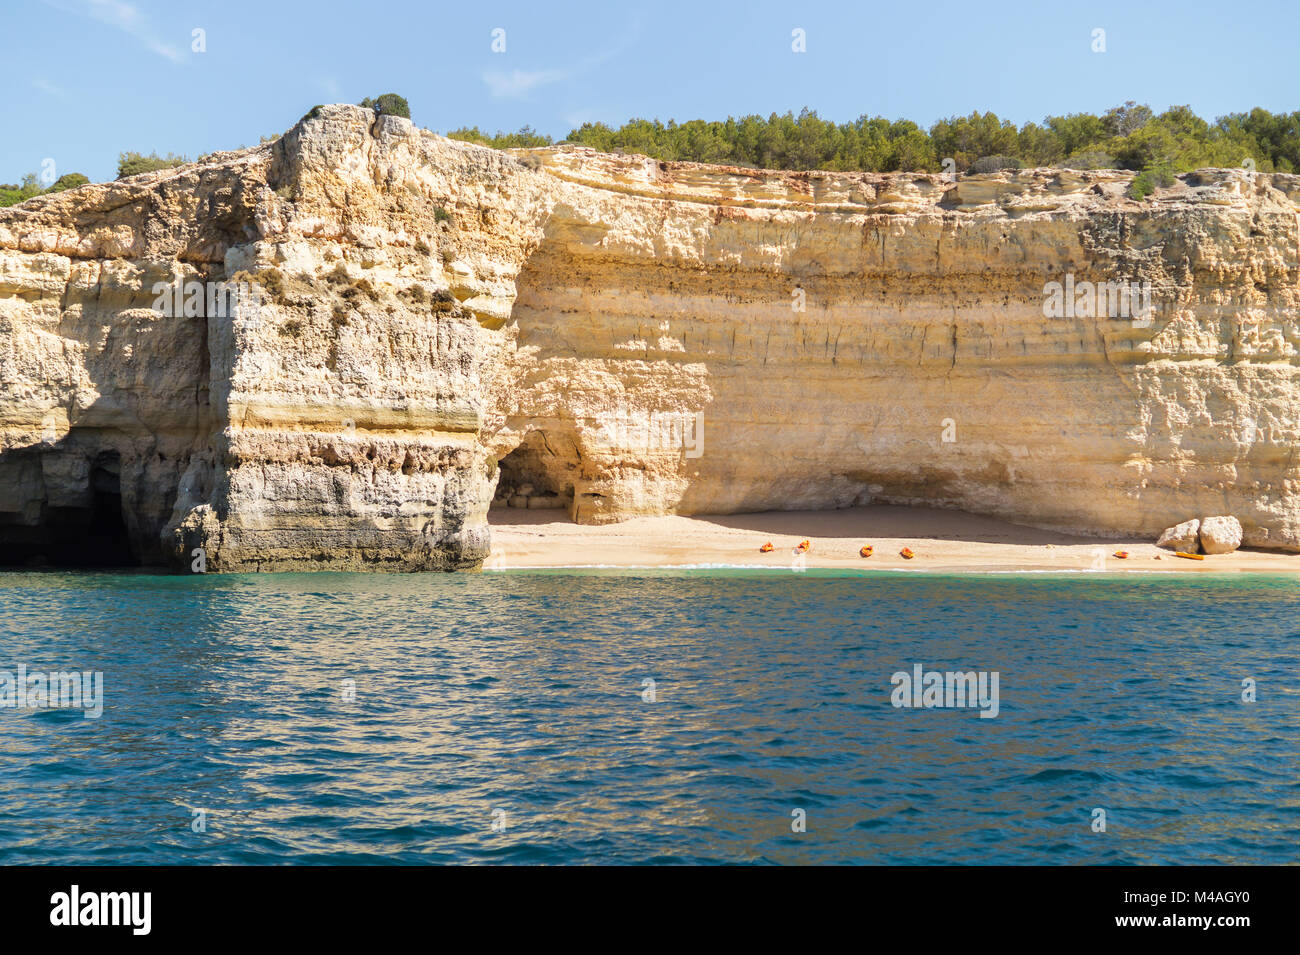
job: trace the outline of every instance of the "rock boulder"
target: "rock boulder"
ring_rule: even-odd
[[[1241,544],[1243,536],[1243,527],[1234,516],[1212,516],[1204,518],[1200,523],[1199,538],[1201,546],[1206,554],[1225,554],[1234,552]]]
[[[1157,541],[1157,546],[1168,548],[1172,550],[1196,553],[1198,546],[1198,534],[1201,522],[1195,518],[1165,529]]]

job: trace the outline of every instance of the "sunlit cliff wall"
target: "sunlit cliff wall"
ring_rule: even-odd
[[[1154,535],[1173,522],[1208,512],[1237,514],[1250,544],[1300,549],[1300,497],[1293,451],[1300,437],[1300,177],[1204,169],[1142,204],[1125,198],[1129,172],[1033,170],[958,179],[926,174],[779,173],[682,164],[561,147],[511,155],[448,140],[357,107],[325,107],[274,143],[183,167],[28,201],[0,215],[0,563],[39,556],[45,547],[110,546],[104,509],[118,506],[132,557],[186,568],[201,547],[209,569],[448,569],[473,566],[487,554],[489,503],[561,507],[582,523],[640,515],[834,507],[876,500],[949,506],[1082,533]],[[1045,314],[1046,285],[1072,281],[1146,283],[1150,314]],[[159,288],[187,281],[254,289],[255,306],[158,310]]]

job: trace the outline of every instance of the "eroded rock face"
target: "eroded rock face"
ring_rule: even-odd
[[[496,350],[488,332],[463,300],[477,296],[476,307],[509,311],[492,297],[507,285],[454,271],[460,255],[474,255],[480,277],[499,256],[504,268],[523,255],[511,237],[450,232],[445,214],[465,184],[491,191],[518,162],[483,150],[445,150],[454,161],[435,161],[421,152],[429,136],[394,118],[375,124],[369,111],[339,107],[297,128],[272,145],[21,206],[0,216],[0,562],[45,556],[51,528],[74,543],[113,500],[90,501],[85,473],[106,454],[118,465],[125,538],[137,560],[190,568],[196,548],[203,550],[208,570],[445,569],[475,566],[489,551],[486,514],[496,465],[479,436]],[[203,294],[216,285],[251,290],[254,307]],[[200,287],[192,310],[187,289]]]
[[[1199,538],[1201,547],[1205,553],[1211,555],[1232,553],[1240,547],[1243,536],[1243,530],[1239,521],[1233,516],[1211,516],[1200,521]]]
[[[356,107],[329,106],[266,146],[182,167],[32,200],[0,214],[0,563],[39,554],[52,535],[75,550],[89,526],[112,539],[111,512],[136,559],[185,567],[202,547],[210,570],[470,568],[488,552],[487,510],[496,492],[523,507],[564,507],[582,523],[644,515],[832,507],[872,501],[945,505],[1076,532],[1153,536],[1182,514],[1229,509],[1241,519],[1245,544],[1300,549],[1300,502],[1291,450],[1299,438],[1300,177],[1202,169],[1143,205],[1123,198],[1130,173],[1028,169],[960,180],[925,174],[782,173],[678,164],[562,146],[515,156],[449,140]],[[1049,283],[1074,291],[1087,283],[1151,283],[1152,312],[1112,316],[1083,297],[1053,311]],[[192,281],[255,288],[261,306],[224,308],[207,301],[160,316],[156,288]]]
[[[1165,547],[1171,550],[1192,553],[1196,553],[1198,549],[1200,523],[1199,519],[1193,519],[1165,529],[1157,540],[1157,546]]]

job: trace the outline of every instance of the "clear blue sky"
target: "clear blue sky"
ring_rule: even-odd
[[[814,108],[823,117],[844,122],[864,113],[929,123],[946,116],[987,109],[1019,123],[1071,111],[1098,112],[1131,98],[1164,109],[1184,102],[1207,119],[1259,105],[1275,111],[1300,109],[1300,6],[1296,0],[1048,3],[1041,0],[934,2],[658,2],[365,2],[247,0],[9,0],[0,19],[0,76],[7,108],[0,150],[0,182],[14,182],[52,157],[59,174],[79,170],[95,180],[112,179],[120,151],[202,153],[257,143],[260,136],[284,131],[315,103],[351,102],[392,90],[408,97],[416,123],[441,132],[463,125],[511,131],[526,123],[560,138],[587,119],[618,123],[634,116],[682,120]],[[805,30],[807,52],[791,52],[791,30]],[[1094,28],[1105,29],[1106,53],[1092,52]],[[493,29],[505,29],[506,52],[492,52]],[[206,31],[206,53],[192,52],[195,28]]]

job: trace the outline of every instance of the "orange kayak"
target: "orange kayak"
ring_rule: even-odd
[[[760,553],[769,553],[773,551],[775,546],[770,542],[765,542],[759,549]]]
[[[1188,553],[1186,552],[1176,551],[1175,556],[1182,558],[1201,561],[1205,560],[1204,555]]]
[[[913,552],[910,548],[905,547],[900,551],[900,555],[905,559],[911,559],[915,556]]]
[[[1116,551],[1112,556],[1119,559],[1127,559],[1129,555],[1127,551],[1121,551]]]
[[[805,538],[795,549],[798,552],[806,552],[811,550],[811,542]]]
[[[865,545],[860,550],[860,556],[864,558],[872,556],[874,549],[872,545]]]

